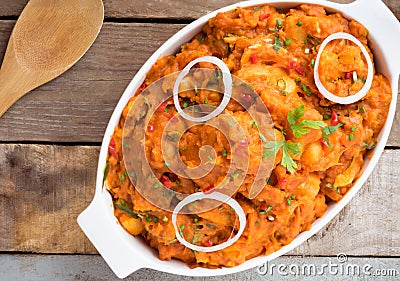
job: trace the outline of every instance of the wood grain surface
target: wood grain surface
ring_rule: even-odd
[[[199,17],[216,9],[235,3],[242,2],[237,0],[214,0],[200,1],[186,0],[174,1],[152,0],[143,1],[133,0],[104,0],[105,12],[107,18],[134,18],[145,19],[152,18],[167,19],[182,19],[191,20]],[[0,3],[0,16],[7,17],[19,15],[28,0],[2,0]],[[398,0],[383,0],[399,19],[400,12],[400,8],[398,4]],[[353,2],[350,0],[335,0],[331,2],[348,3]],[[362,2],[367,0],[358,0]]]
[[[244,280],[255,281],[286,281],[299,280],[305,281],[360,280],[396,280],[400,274],[400,260],[388,258],[379,258],[368,257],[364,258],[356,257],[349,257],[345,263],[339,263],[335,257],[291,257],[285,256],[276,259],[268,264],[268,271],[263,267],[221,277],[187,277],[164,273],[149,269],[140,269],[125,279],[125,281],[153,281],[157,280],[170,281],[176,280],[185,281],[215,281],[219,280],[230,281]],[[10,281],[21,280],[38,281],[49,280],[56,281],[60,280],[87,281],[116,281],[120,280],[115,276],[101,257],[91,255],[68,255],[64,256],[56,255],[0,255],[0,272],[8,274],[1,281]],[[329,263],[336,264],[338,271],[332,270],[332,275],[325,266],[325,274],[316,274],[308,276],[303,275],[300,279],[298,275],[290,274],[289,267],[294,267],[293,274],[297,268],[301,269],[305,265],[314,265],[318,272],[322,272],[321,268]],[[278,274],[277,268],[272,266],[282,265],[286,267],[282,274]],[[370,268],[364,274],[362,270],[363,266]],[[342,274],[339,273],[339,266],[344,269]],[[386,275],[386,277],[378,277],[377,274]],[[360,270],[349,269],[354,266]],[[16,266],[20,270],[14,270]]]
[[[60,254],[81,253],[97,253],[77,225],[76,217],[90,202],[94,194],[95,186],[96,165],[99,151],[99,147],[39,145],[2,144],[0,148],[0,168],[0,181],[2,185],[0,194],[0,252],[11,251],[42,253],[56,253]],[[327,227],[291,253],[297,255],[335,255],[341,251],[351,255],[384,256],[400,256],[400,226],[397,222],[400,209],[400,193],[397,192],[400,175],[397,171],[400,161],[400,150],[386,150],[383,155],[373,174],[360,192],[342,212],[330,222]]]
[[[171,36],[184,26],[179,24],[120,23],[105,23],[101,32],[95,43],[84,57],[66,73],[22,98],[0,119],[0,142],[16,142],[20,141],[33,142],[101,142],[110,117],[120,97],[133,76],[154,51]],[[4,54],[6,46],[14,21],[0,21],[0,60]],[[400,146],[400,113],[397,111],[392,134],[388,142],[388,146]],[[400,96],[397,103],[400,105]]]

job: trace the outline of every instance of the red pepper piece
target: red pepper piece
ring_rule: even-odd
[[[334,111],[332,111],[331,120],[331,125],[334,126],[338,125],[339,122],[337,113]]]
[[[116,144],[114,138],[111,138],[108,149],[109,153],[116,159],[118,160],[119,159],[118,154],[116,151]]]
[[[347,79],[351,79],[352,77],[352,72],[346,72],[345,77]]]
[[[296,72],[301,75],[304,75],[304,71],[302,67],[300,66],[296,66],[295,69]]]
[[[147,126],[147,131],[149,132],[153,132],[154,130],[154,126],[150,124]]]
[[[329,147],[329,145],[327,141],[322,138],[320,140],[322,144],[326,146],[327,147]]]
[[[250,58],[251,62],[254,64],[256,64],[258,60],[257,54],[252,54]]]
[[[286,178],[282,178],[278,181],[277,186],[283,186],[287,184],[287,179]]]
[[[266,211],[267,207],[266,204],[261,204],[259,208],[261,212],[262,211]]]
[[[254,101],[253,97],[249,94],[241,93],[240,96],[244,102],[245,101],[248,104],[252,104]]]
[[[163,103],[159,106],[158,110],[161,112],[164,112],[166,108],[168,105],[167,103]]]
[[[288,64],[288,68],[290,69],[294,69],[297,65],[298,64],[294,61],[289,61]]]
[[[170,189],[172,187],[172,183],[168,177],[164,175],[163,174],[160,180],[164,186],[168,189]]]
[[[211,186],[206,188],[203,190],[204,195],[205,194],[210,194],[215,191],[215,187],[214,186]]]
[[[260,18],[259,18],[261,21],[270,17],[270,15],[271,14],[268,13],[260,15]]]
[[[213,242],[210,240],[208,240],[205,244],[206,247],[210,247],[213,246]]]

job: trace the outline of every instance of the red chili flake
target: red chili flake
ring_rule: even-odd
[[[286,178],[282,178],[278,181],[277,186],[283,186],[287,184],[287,179]]]
[[[249,94],[241,93],[240,96],[242,99],[243,100],[247,103],[250,104],[252,104],[254,101],[253,97]]]
[[[251,62],[254,64],[256,64],[258,60],[257,54],[252,54],[250,58]]]
[[[172,187],[172,183],[168,177],[164,175],[163,174],[160,180],[164,186],[168,189],[170,189]]]
[[[300,66],[296,66],[295,69],[296,72],[301,75],[304,75],[304,71],[302,67]]]
[[[270,15],[271,14],[268,13],[260,15],[260,18],[259,18],[261,21],[270,17]]]
[[[347,79],[351,79],[352,77],[352,72],[346,72],[345,77]]]
[[[150,124],[147,126],[147,131],[149,132],[153,132],[154,130],[154,126]]]
[[[297,65],[298,64],[294,61],[289,61],[288,64],[288,68],[290,69],[294,69]]]
[[[206,188],[203,190],[204,195],[205,194],[210,194],[215,191],[215,187],[214,186],[210,186]]]
[[[329,147],[329,145],[327,141],[322,138],[320,140],[322,144],[326,146],[327,147]]]
[[[338,125],[339,122],[337,113],[334,111],[332,111],[331,118],[331,125],[334,126]]]
[[[118,160],[118,158],[119,160],[118,155],[116,151],[116,144],[114,138],[111,138],[108,149],[110,154],[116,159]]]
[[[206,247],[210,247],[213,246],[213,242],[210,240],[208,240],[205,244]]]
[[[146,85],[144,81],[140,87],[139,87],[138,91],[141,92],[146,88]]]
[[[164,112],[166,108],[168,105],[167,103],[163,103],[159,106],[158,110],[161,112]]]
[[[266,211],[267,207],[266,204],[261,204],[259,208],[261,212],[262,211]]]

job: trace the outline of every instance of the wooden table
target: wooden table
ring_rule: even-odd
[[[172,1],[150,0],[104,0],[106,15],[104,26],[96,42],[80,62],[59,78],[39,88],[16,103],[0,120],[0,280],[112,280],[116,278],[81,231],[76,222],[77,215],[89,204],[94,193],[97,160],[102,137],[111,114],[126,86],[143,63],[165,40],[194,19],[215,9],[236,2],[231,0],[192,1],[188,0]],[[279,259],[275,263],[303,263],[310,260],[316,263],[335,261],[337,253],[346,253],[354,263],[368,263],[378,268],[396,268],[400,276],[400,202],[399,188],[400,178],[400,114],[397,114],[390,139],[379,163],[372,175],[360,192],[342,212],[326,227],[300,247]],[[0,0],[0,57],[3,56],[10,33],[17,17],[28,0]],[[174,280],[176,276],[143,269],[133,274],[128,280]],[[213,280],[265,280],[254,269],[249,271]],[[393,12],[400,18],[400,0],[385,0]],[[283,278],[275,275],[271,279]]]

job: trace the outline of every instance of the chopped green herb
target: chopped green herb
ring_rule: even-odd
[[[176,180],[175,183],[177,186],[180,186],[181,182],[178,180]]]
[[[315,60],[313,59],[311,59],[311,63],[310,63],[312,68],[316,67],[315,66]]]
[[[198,223],[199,220],[196,216],[194,219],[194,223]]]
[[[153,184],[154,189],[155,188],[159,188],[159,183],[157,182]]]
[[[252,125],[253,128],[258,128],[258,125],[256,121],[254,121]]]
[[[304,44],[306,44],[310,41],[307,39],[306,39],[304,40]]]
[[[263,142],[267,142],[267,140],[264,135],[260,133],[259,136],[262,141]]]
[[[284,96],[288,95],[286,94],[288,93],[284,90],[281,90],[281,94]]]
[[[152,218],[148,217],[146,218],[146,222],[152,222]]]
[[[168,113],[168,108],[167,106],[164,110],[164,112]]]
[[[208,154],[208,159],[211,161],[213,161],[213,158],[209,155]]]
[[[186,102],[183,103],[183,108],[187,108],[188,107],[188,103]]]
[[[205,99],[204,102],[204,104],[208,104],[208,99]]]
[[[292,199],[290,200],[295,200],[295,196],[293,195],[292,194],[290,198]]]
[[[315,37],[310,34],[308,34],[307,37],[309,39],[312,41],[313,41],[314,44],[318,45],[320,44],[320,40],[319,39]]]
[[[236,179],[239,175],[238,171],[237,173],[236,171],[232,176],[233,179]]]
[[[267,184],[272,185],[272,180],[269,178],[266,180]]]
[[[261,7],[254,7],[253,10],[256,11],[260,11],[261,9]]]
[[[295,82],[298,82],[296,83],[301,82],[301,77],[300,79],[299,77],[295,79]]]
[[[307,86],[303,83],[303,84],[300,85],[302,90],[308,95],[306,96],[311,96],[312,94],[309,90]]]
[[[364,76],[362,77],[361,78],[362,83],[364,83],[365,85],[366,81],[366,80]]]
[[[302,27],[302,22],[300,21],[299,21],[295,24],[300,27],[301,25]]]
[[[334,147],[329,144],[329,140],[328,135],[329,135],[335,132],[339,127],[343,126],[342,122],[335,126],[329,126],[325,128],[322,129],[323,138],[327,143],[330,149]]]
[[[216,230],[216,226],[208,223],[206,223],[206,226],[211,229]]]
[[[349,140],[352,141],[354,140],[354,135],[355,134],[351,133],[349,135]]]
[[[188,147],[185,147],[181,148],[182,151],[184,151],[188,150]]]
[[[110,166],[110,165],[108,162],[104,170],[103,179],[103,185],[105,181],[109,172]]]
[[[153,220],[154,223],[157,223],[159,220],[156,216]]]
[[[163,222],[168,222],[169,218],[168,220],[168,217],[165,216],[162,218]]]
[[[138,214],[136,214],[131,210],[127,207],[125,206],[120,205],[116,203],[114,203],[115,208],[125,212],[132,216],[134,218],[138,218],[138,217],[142,218],[144,217]]]
[[[291,200],[288,196],[288,198],[286,198],[287,203],[290,207],[291,205]]]
[[[185,226],[184,225],[180,225],[179,229],[180,227],[180,230],[183,230]]]
[[[279,39],[279,37],[275,36],[274,39],[274,43],[273,48],[275,51],[279,51],[279,50],[282,46],[282,44]]]
[[[261,210],[260,209],[259,214],[264,215],[262,214],[266,214],[266,211],[265,210]]]
[[[198,93],[198,90],[197,85],[194,85],[194,89],[197,96]]]
[[[217,209],[220,211],[224,209],[224,206],[222,206]]]
[[[232,207],[230,207],[231,212],[232,211],[234,211],[236,210]]]
[[[323,119],[326,120],[330,119],[330,116],[326,114],[323,114]]]
[[[267,207],[266,212],[268,212],[272,210],[272,206],[268,206],[268,209]]]
[[[169,167],[170,165],[170,163],[166,161],[165,160],[164,165],[165,167]]]
[[[121,205],[124,207],[126,207],[126,202],[123,198],[121,201]]]
[[[227,156],[227,151],[225,150],[222,151],[222,156],[225,157]]]
[[[291,44],[291,40],[290,39],[286,39],[284,42],[286,46],[289,46]]]
[[[258,227],[259,224],[258,220],[257,222],[256,220],[255,225],[257,225]]]
[[[277,18],[279,19],[276,19],[276,21],[278,28],[281,28],[282,27],[282,23],[281,19]]]
[[[366,111],[364,107],[361,107],[360,110],[361,113],[366,113]]]
[[[227,124],[228,122],[228,126],[232,126],[233,123],[232,120],[228,120]]]
[[[352,126],[351,129],[352,133],[353,132],[358,128],[356,126]]]

